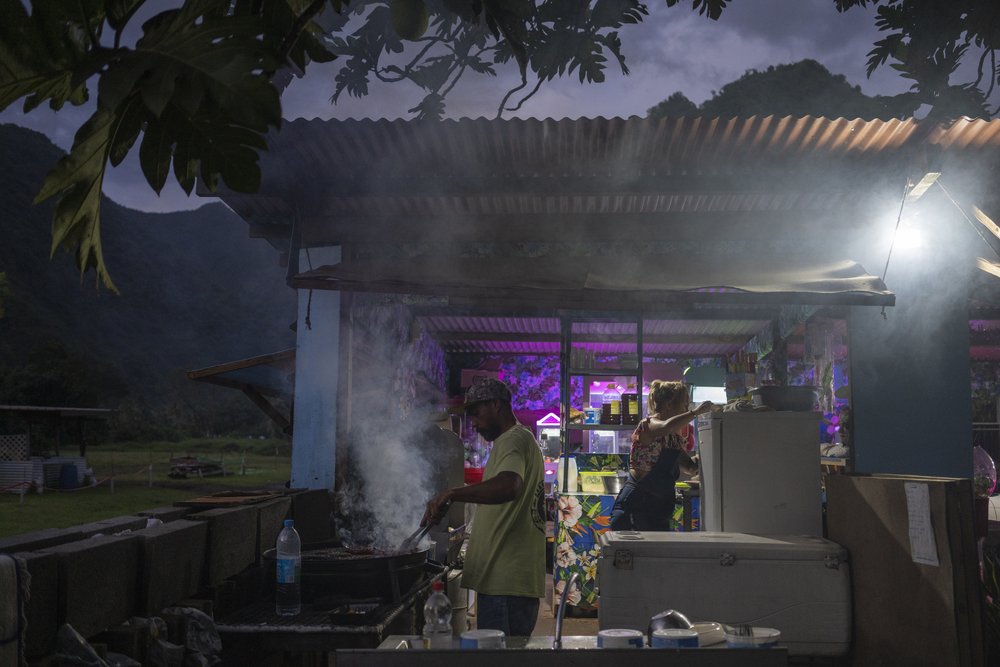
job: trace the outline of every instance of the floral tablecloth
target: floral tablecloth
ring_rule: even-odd
[[[554,593],[553,607],[557,606],[567,581],[575,571],[580,575],[577,582],[568,594],[567,603],[581,611],[593,611],[597,609],[598,596],[596,587],[597,561],[599,554],[598,535],[610,529],[610,517],[615,497],[611,495],[559,494],[557,498],[557,514],[553,569]]]

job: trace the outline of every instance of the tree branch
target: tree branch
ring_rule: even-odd
[[[390,83],[400,81],[409,78],[414,68],[427,52],[430,48],[446,39],[451,39],[451,36],[446,36],[440,35],[433,37],[422,38],[418,41],[426,41],[427,43],[411,60],[411,61],[402,68],[391,66],[386,67],[381,70],[373,69],[372,70],[376,77],[381,81]],[[387,78],[380,72],[397,71],[400,73],[398,78]]]
[[[458,81],[461,77],[465,70],[467,66],[463,63],[458,69],[458,71],[455,75],[451,82],[444,91],[439,93],[442,99],[447,96],[451,89],[456,85]],[[452,67],[452,72],[456,71]],[[451,77],[451,71],[448,76]]]
[[[988,100],[993,91],[999,75],[998,74],[996,64],[996,51],[990,48],[989,52],[991,56],[991,65],[992,73],[990,79],[990,84],[983,98]],[[994,114],[995,116],[997,112],[1000,112],[1000,102],[997,105],[997,110]]]
[[[299,36],[308,24],[323,8],[328,0],[314,0],[296,20],[289,32],[285,37],[282,42],[279,49],[279,60],[285,61],[295,44]]]
[[[543,79],[539,78],[534,88],[524,97],[520,100],[516,106],[507,110],[510,111],[515,112],[519,110],[525,102],[538,92],[543,81]]]
[[[90,43],[92,49],[100,48],[99,38],[94,31],[90,18],[84,9],[82,2],[78,1],[77,6],[80,12],[80,16],[84,26],[86,34]]]
[[[986,57],[990,54],[991,50],[987,48],[980,57],[977,70],[977,78],[973,85],[978,88],[983,78],[983,67]],[[992,75],[991,78],[992,81]]]
[[[507,92],[500,103],[497,114],[496,119],[500,119],[505,108],[506,102],[513,94],[527,85],[526,75],[522,73],[522,81],[520,85]]]
[[[124,31],[124,26],[128,24],[134,16],[137,11],[142,7],[142,3],[136,3],[127,14],[123,17],[122,24],[122,28],[115,33],[114,46],[115,50],[119,49],[122,35]]]

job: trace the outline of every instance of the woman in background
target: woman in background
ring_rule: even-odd
[[[697,462],[685,452],[685,437],[690,422],[698,415],[710,411],[713,403],[706,401],[690,410],[688,387],[681,382],[653,380],[648,397],[649,416],[641,421],[632,435],[629,478],[616,498],[611,517],[611,529],[619,530],[669,531],[675,500],[674,487],[681,470],[693,475],[698,473]]]

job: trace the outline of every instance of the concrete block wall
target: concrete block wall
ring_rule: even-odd
[[[88,538],[97,535],[111,536],[126,531],[136,531],[145,528],[146,524],[146,518],[138,516],[121,516],[76,526],[73,529],[80,533],[82,538]]]
[[[138,595],[140,539],[136,534],[117,537],[100,536],[52,547],[41,552],[55,555],[58,563],[58,585],[57,618],[60,625],[64,622],[69,623],[84,637],[93,635],[111,626],[121,624],[134,614]]]
[[[232,508],[214,509],[188,514],[190,520],[207,522],[208,528],[208,546],[206,556],[206,585],[215,586],[232,576],[236,575],[255,563],[257,558],[256,550],[258,541],[258,511],[256,506],[251,505]]]
[[[256,552],[258,565],[264,562],[262,555],[266,550],[274,548],[278,535],[282,528],[284,519],[290,517],[292,502],[290,498],[284,497],[256,505],[259,510]]]
[[[137,606],[137,615],[148,617],[184,598],[192,596],[201,590],[205,579],[208,527],[205,521],[177,520],[137,532],[141,543],[141,555],[142,565]]]
[[[74,528],[57,529],[53,528],[0,538],[0,553],[12,553],[37,550],[82,539],[81,533]]]
[[[313,542],[329,540],[329,495],[324,491],[310,491],[253,505],[201,511],[187,507],[166,507],[64,529],[51,529],[0,539],[0,553],[14,553],[25,561],[31,576],[31,597],[27,605],[27,656],[35,660],[52,654],[56,632],[62,623],[70,623],[82,636],[91,638],[136,616],[150,616],[186,598],[212,596],[213,587],[220,590],[238,578],[243,589],[268,590],[267,569],[260,554],[273,546],[284,519],[293,513]],[[145,529],[147,518],[158,518],[166,523]],[[126,530],[131,532],[117,537],[111,534]]]
[[[55,647],[55,637],[60,623],[58,615],[58,560],[56,554],[40,552],[22,552],[14,554],[24,561],[31,577],[30,588],[30,596],[26,608],[26,631],[25,653],[31,659],[42,657],[52,652]]]
[[[155,518],[165,522],[171,522],[185,517],[193,511],[191,507],[185,506],[166,506],[136,512],[136,516],[150,518]]]

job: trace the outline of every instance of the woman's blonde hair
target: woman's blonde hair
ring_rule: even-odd
[[[650,390],[648,396],[648,406],[651,413],[659,412],[661,407],[674,406],[688,403],[688,386],[682,382],[676,381],[653,380],[650,384]]]

